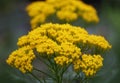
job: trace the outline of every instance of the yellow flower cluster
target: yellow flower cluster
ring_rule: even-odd
[[[101,55],[93,55],[87,54],[83,54],[81,58],[81,59],[76,60],[74,63],[74,68],[76,72],[81,71],[85,73],[85,75],[89,77],[90,76],[91,76],[95,75],[98,70],[103,66],[103,57],[102,59]]]
[[[27,6],[26,11],[27,9],[28,14],[31,18],[31,25],[33,29],[40,25],[40,24],[48,21],[47,18],[48,16],[53,15],[57,16],[58,19],[68,22],[74,21],[78,19],[80,18],[78,17],[80,17],[87,22],[91,22],[98,23],[99,21],[99,17],[98,19],[97,13],[95,9],[95,8],[90,5],[86,4],[82,1],[74,0],[47,0],[45,1],[40,1],[34,2]]]
[[[54,59],[56,63],[57,64],[62,65],[60,66],[67,65],[71,62],[68,57],[62,56],[57,56],[59,57],[55,57]]]
[[[18,44],[19,46],[28,44],[32,46],[30,47],[34,47],[40,45],[38,46],[42,46],[41,44],[45,43],[45,44],[49,43],[47,44],[51,43],[51,47],[56,47],[58,42],[58,44],[65,42],[69,42],[72,43],[76,45],[81,45],[80,48],[83,44],[86,48],[86,46],[89,46],[91,50],[92,47],[95,47],[97,49],[107,50],[111,48],[111,45],[106,41],[104,37],[95,35],[92,35],[88,34],[86,30],[82,28],[69,25],[70,24],[61,24],[63,25],[49,23],[47,24],[41,25],[41,27],[37,28],[34,30],[28,33],[30,34],[23,36],[20,38],[19,39]]]
[[[98,48],[103,50],[105,51],[111,48],[111,45],[101,36],[94,35],[90,35],[84,28],[74,26],[67,24],[58,24],[46,23],[48,24],[44,24],[37,28],[31,31],[26,35],[23,36],[19,38],[17,44],[20,48],[19,47],[19,51],[15,51],[15,53],[13,52],[15,54],[11,54],[7,61],[11,66],[12,63],[15,67],[20,69],[21,67],[27,70],[26,66],[29,66],[27,65],[22,65],[20,61],[20,63],[18,62],[20,66],[19,67],[15,65],[18,60],[23,60],[22,63],[26,63],[28,64],[25,58],[24,60],[19,56],[26,57],[30,58],[30,59],[31,62],[34,58],[35,57],[33,52],[32,50],[25,52],[28,49],[25,49],[26,46],[31,48],[32,49],[40,55],[40,57],[44,57],[46,59],[51,59],[55,61],[55,63],[59,65],[64,67],[64,66],[69,64],[73,64],[75,70],[78,70],[82,68],[82,71],[87,75],[85,76],[93,75],[93,72],[91,75],[91,71],[93,71],[95,75],[95,73],[102,65],[102,60],[100,56],[96,55],[86,55],[89,54],[94,54],[92,53],[98,54],[100,54],[95,51],[96,48],[98,51]],[[32,59],[31,59],[31,56],[34,56]],[[31,65],[32,65],[30,61],[29,63]],[[32,67],[31,69],[29,68],[30,70],[28,71],[31,71]],[[11,61],[11,60],[15,60],[16,61]],[[31,51],[31,54],[29,54],[30,52]],[[82,54],[87,54],[85,55]],[[13,58],[14,57],[16,58]],[[22,71],[23,73],[23,70]]]
[[[20,71],[24,73],[29,72],[31,72],[33,68],[32,63],[32,62],[35,57],[33,50],[28,46],[26,46],[19,48],[19,49],[12,52],[6,62],[10,65],[15,67],[19,69]]]
[[[97,46],[98,49],[100,50],[101,47],[103,50],[107,50],[107,49],[111,48],[111,44],[110,46],[109,44],[105,39],[105,38],[101,36],[91,35],[90,35],[88,39],[90,39],[88,41],[89,43],[94,45]]]
[[[64,43],[63,43],[60,45],[59,56],[56,56],[54,59],[56,63],[57,64],[62,66],[67,65],[75,60],[80,58],[81,52],[80,48],[77,47],[71,43],[67,42],[66,42]]]
[[[60,46],[61,49],[59,50],[59,54],[64,56],[69,57],[70,60],[72,60],[80,58],[81,53],[81,49],[77,47],[71,43],[65,42],[66,43],[62,43]]]
[[[55,10],[53,6],[49,4],[42,1],[38,1],[36,2],[35,2],[27,6],[26,10],[28,11],[28,15],[33,19],[29,22],[31,23],[31,27],[33,28],[37,27],[37,25],[41,24],[39,23],[44,23],[46,20],[47,16],[51,15],[51,14],[55,13]]]
[[[69,22],[69,21],[73,21],[77,19],[78,17],[82,17],[85,21],[90,22],[97,22],[95,23],[99,22],[99,18],[98,18],[96,10],[90,5],[86,4],[82,1],[74,0],[61,0],[63,1],[59,0],[54,1],[56,0],[52,1],[54,0],[47,0],[49,4],[50,3],[55,5],[53,6],[57,9],[58,9],[56,12],[57,17],[61,20],[65,20]]]
[[[42,54],[47,55],[49,57],[48,55],[51,55],[55,53],[56,52],[58,52],[59,48],[57,44],[57,43],[50,39],[45,39],[47,40],[43,40],[39,41],[42,42],[37,45],[36,46],[37,53],[38,52]]]

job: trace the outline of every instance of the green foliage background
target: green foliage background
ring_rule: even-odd
[[[17,48],[16,44],[18,37],[19,37],[27,33],[30,29],[29,18],[26,11],[25,12],[25,7],[29,4],[28,0],[0,0],[0,83],[9,83],[7,82],[14,83],[37,83],[37,81],[35,79],[31,79],[31,76],[23,74],[16,69],[12,68],[6,64],[5,60],[13,50]],[[104,66],[101,70],[96,76],[96,77],[91,80],[90,79],[90,83],[119,83],[120,81],[119,77],[120,75],[120,53],[119,48],[120,50],[119,42],[120,44],[120,13],[119,6],[118,6],[120,2],[119,0],[106,0],[101,2],[103,3],[98,7],[97,7],[99,10],[100,23],[96,25],[92,26],[89,26],[89,28],[85,28],[91,33],[94,33],[100,35],[98,34],[105,36],[108,40],[113,46],[110,52],[109,51],[105,57],[104,55],[105,60],[104,62]],[[96,3],[96,7],[98,3]]]

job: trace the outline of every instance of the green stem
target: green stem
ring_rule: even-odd
[[[71,64],[68,65],[68,66],[63,69],[62,75],[63,77],[63,75],[70,66]]]
[[[63,68],[60,76],[61,76],[61,83],[62,83],[63,77],[63,75],[69,67],[70,65],[70,63],[67,67]]]
[[[47,83],[45,79],[43,79],[44,83]]]
[[[76,79],[76,83],[80,82],[78,83],[84,83],[85,79],[85,78],[78,73],[77,74],[74,79]],[[84,79],[83,80],[83,78],[84,78]]]
[[[50,67],[49,63],[48,65],[44,60],[41,59],[43,58],[38,57],[40,56],[37,56],[38,60],[42,62],[47,66]]]
[[[81,78],[81,83],[88,83],[88,78],[84,78],[83,81]]]
[[[63,75],[61,71],[64,69],[60,67],[56,64],[54,64],[55,70],[54,69],[56,78],[56,83],[62,83],[62,79]]]
[[[43,72],[43,71],[36,68],[33,69],[37,71],[38,71],[48,76],[53,79],[56,79],[54,77],[45,72]]]
[[[47,59],[49,63],[49,66],[50,72],[51,70],[54,75],[55,73],[55,71],[56,67],[54,62],[53,62],[49,59]]]
[[[41,83],[43,82],[36,76],[32,73],[29,72],[29,74],[30,74]]]
[[[86,78],[82,81],[85,83],[88,83],[88,80],[90,79]]]
[[[41,58],[38,56],[37,55],[38,60],[42,62],[48,67],[51,72],[52,70],[52,73],[54,73],[54,69],[52,61],[49,59],[46,60],[50,63],[49,64],[42,58]]]

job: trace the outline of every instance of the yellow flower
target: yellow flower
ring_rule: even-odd
[[[90,35],[88,39],[88,41],[89,43],[94,45],[98,47],[97,48],[105,50],[107,50],[111,48],[111,45],[107,42],[109,41],[106,41],[104,37],[95,35]]]
[[[92,22],[98,23],[99,21],[99,20],[98,16],[94,15],[96,14],[92,12],[87,12],[81,15],[84,20],[89,23]]]
[[[54,58],[54,59],[56,63],[57,64],[61,66],[68,65],[70,62],[68,57],[62,56],[58,56]]]
[[[33,50],[28,46],[23,46],[25,47],[19,48],[19,49],[12,52],[9,57],[6,61],[8,64],[17,68],[22,72],[24,73],[29,72],[31,72],[33,68],[32,63],[32,62],[35,57]]]
[[[26,11],[27,9],[28,14],[31,18],[31,21],[30,21],[32,29],[33,29],[39,26],[40,24],[45,22],[47,17],[48,16],[54,13],[55,11],[53,6],[42,1],[39,1],[35,2],[27,6]]]
[[[97,23],[99,22],[99,17],[98,19],[97,13],[95,9],[95,8],[90,5],[86,4],[82,1],[74,0],[61,0],[63,1],[59,0],[45,0],[47,1],[42,2],[44,1],[40,1],[34,2],[27,6],[26,11],[27,9],[28,14],[31,18],[31,23],[32,29],[36,28],[38,26],[42,23],[47,22],[49,22],[49,18],[48,17],[52,15],[53,15],[57,16],[54,18],[57,18],[62,21],[67,22],[71,22],[81,18],[87,22],[90,23],[92,22]],[[51,20],[50,18],[51,21],[55,19],[53,19]]]
[[[34,60],[35,56],[34,54],[38,54],[37,56],[41,57],[47,60],[50,59],[50,60],[54,60],[57,65],[59,65],[64,66],[69,64],[73,64],[75,72],[80,70],[85,73],[86,76],[92,76],[101,68],[103,64],[102,65],[103,58],[99,55],[102,51],[100,50],[104,50],[105,51],[111,48],[111,46],[108,42],[104,37],[95,35],[91,35],[84,29],[80,27],[73,26],[69,24],[58,24],[46,23],[48,24],[44,24],[31,31],[26,35],[23,36],[18,39],[17,45],[19,46],[18,50],[16,50],[12,52],[7,60],[7,62],[8,64],[17,68],[24,73],[29,72],[31,72],[33,68],[32,61]]]
[[[77,47],[71,43],[65,42],[66,43],[62,43],[60,46],[59,54],[62,55],[67,56],[65,57],[70,57],[68,58],[72,60],[80,58],[81,53],[81,49]]]
[[[59,49],[59,45],[58,47],[57,43],[50,39],[47,39],[38,41],[39,42],[36,46],[36,49],[38,53],[43,54],[49,57],[49,55],[53,55],[56,51],[57,53]]]
[[[28,40],[28,36],[26,35],[23,36],[18,39],[17,45],[19,46],[22,46],[29,43]]]
[[[95,35],[92,35],[88,34],[88,32],[84,29],[80,27],[70,26],[72,25],[66,24],[55,24],[49,23],[42,25],[34,30],[30,32],[29,33],[29,34],[24,36],[20,38],[19,37],[18,44],[19,46],[28,45],[29,45],[33,48],[37,48],[38,50],[38,46],[40,50],[40,46],[44,46],[42,45],[43,43],[47,45],[48,43],[49,45],[49,42],[51,42],[51,46],[56,47],[56,45],[58,49],[58,46],[62,45],[62,43],[68,42],[81,48],[84,47],[83,51],[82,51],[83,53],[85,49],[91,50],[94,49],[98,50],[102,51],[101,50],[105,51],[111,48],[111,45],[107,42],[109,41],[106,41],[104,37]],[[50,41],[48,42],[46,41]],[[53,44],[54,42],[54,46]]]
[[[47,17],[43,14],[38,14],[40,15],[36,15],[33,19],[32,18],[30,22],[32,29],[33,29],[40,25],[40,24],[45,22],[46,18]]]
[[[77,15],[76,13],[69,11],[67,11],[63,10],[65,11],[61,10],[63,11],[59,11],[58,10],[57,15],[60,20],[65,20],[69,22],[70,21],[76,20],[78,16]]]
[[[31,4],[27,6],[26,10],[28,11],[28,14],[32,17],[36,16],[36,15],[38,15],[38,12],[40,15],[41,13],[47,16],[47,15],[53,14],[55,12],[54,7],[51,5],[42,1],[37,1],[37,2],[32,3]],[[35,10],[36,12],[34,12]],[[31,14],[32,12],[33,14]],[[36,12],[37,12],[37,13]]]
[[[90,55],[86,54],[83,54],[81,57],[81,59],[78,59],[74,61],[74,65],[72,66],[74,66],[74,70],[77,72],[81,71],[80,70],[85,73],[85,74],[87,77],[92,76],[94,76],[99,69],[103,66],[103,58],[99,55],[92,55],[88,54]]]

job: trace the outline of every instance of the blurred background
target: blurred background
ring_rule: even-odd
[[[17,44],[17,39],[21,36],[27,34],[30,29],[30,22],[29,24],[30,19],[25,10],[26,6],[32,2],[37,0],[0,0],[0,83],[6,83],[10,82],[11,83],[38,83],[33,79],[31,79],[31,77],[23,74],[16,69],[12,68],[6,64],[5,60],[6,60],[11,52],[17,48],[16,42]],[[100,22],[96,25],[89,26],[89,28],[85,28],[91,33],[92,33],[100,35],[105,36],[107,39],[112,45],[112,49],[106,54],[104,62],[104,66],[94,79],[90,80],[90,83],[120,83],[120,60],[120,45],[119,47],[120,41],[120,8],[119,3],[120,5],[120,0],[83,0],[84,2],[92,5],[97,9],[99,17],[100,17]]]

